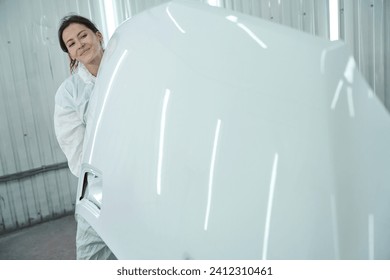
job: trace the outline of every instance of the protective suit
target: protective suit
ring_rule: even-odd
[[[80,176],[84,137],[88,113],[88,105],[95,83],[95,77],[80,63],[76,72],[64,81],[58,89],[55,98],[54,127],[58,142],[68,161],[69,168],[74,175],[78,177]],[[77,259],[115,259],[115,257],[105,243],[87,222],[87,221],[80,216],[76,215],[77,225],[76,248],[77,246]]]
[[[80,176],[80,167],[85,130],[87,119],[87,115],[88,103],[94,87],[96,78],[81,64],[80,64],[76,72],[63,82],[57,91],[55,98],[54,127],[58,142],[68,161],[69,168],[74,175],[78,177]]]

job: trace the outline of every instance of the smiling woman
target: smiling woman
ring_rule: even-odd
[[[82,24],[72,23],[63,31],[62,38],[66,45],[68,52],[69,56],[72,61],[77,61],[83,63],[91,74],[95,76],[97,75],[97,71],[103,54],[103,50],[101,46],[102,36],[98,30],[95,34],[94,32],[83,25]]]
[[[80,164],[83,152],[83,146],[85,130],[88,120],[88,106],[104,51],[102,45],[103,41],[103,37],[101,33],[89,19],[76,15],[72,15],[63,18],[58,33],[59,42],[62,50],[68,54],[70,61],[70,66],[71,76],[64,81],[57,91],[55,99],[54,126],[58,142],[68,161],[69,168],[74,175],[78,177],[80,172]],[[76,215],[77,225],[77,237],[76,242],[78,259],[112,259],[114,257],[110,250],[90,226],[83,218]]]
[[[63,51],[69,53],[71,73],[77,68],[79,62],[81,62],[88,70],[92,75],[96,76],[97,72],[103,53],[103,49],[102,45],[103,41],[103,37],[101,33],[92,22],[85,18],[77,15],[74,15],[63,18],[62,23],[58,31],[58,35],[61,47]],[[89,56],[84,56],[84,53],[90,50]]]

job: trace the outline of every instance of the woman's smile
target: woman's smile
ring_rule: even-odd
[[[89,47],[88,49],[81,51],[83,52],[79,55],[82,56],[87,53],[90,49]]]

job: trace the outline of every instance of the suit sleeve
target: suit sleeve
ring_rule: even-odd
[[[82,155],[85,129],[85,124],[77,111],[73,101],[72,90],[71,86],[67,88],[64,84],[57,90],[54,114],[54,123],[55,133],[59,144],[67,159],[70,170],[75,176],[80,177],[80,172]]]

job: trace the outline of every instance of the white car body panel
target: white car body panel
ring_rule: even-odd
[[[390,120],[387,112],[360,74],[347,47],[342,42],[331,42],[256,18],[190,1],[173,1],[140,14],[122,24],[111,39],[105,53],[90,106],[92,121],[88,124],[82,174],[97,174],[89,182],[86,195],[83,191],[84,176],[80,177],[76,209],[95,229],[119,259],[390,259],[390,150]]]

